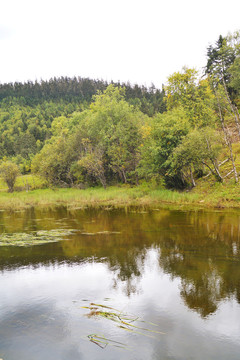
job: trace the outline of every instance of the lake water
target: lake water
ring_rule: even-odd
[[[240,211],[173,211],[165,209],[155,209],[144,212],[137,210],[70,210],[60,208],[43,211],[33,209],[16,213],[0,212],[0,231],[4,233],[27,232],[56,229],[73,229],[77,231],[60,242],[24,247],[0,247],[0,357],[4,360],[117,360],[122,359],[137,360],[240,359]],[[114,314],[109,317],[101,316],[103,312]]]

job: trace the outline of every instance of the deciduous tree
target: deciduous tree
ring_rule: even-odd
[[[10,192],[13,192],[15,183],[17,178],[17,177],[20,173],[18,166],[10,161],[3,161],[0,166],[0,173],[3,179],[6,183],[8,187],[8,191]]]

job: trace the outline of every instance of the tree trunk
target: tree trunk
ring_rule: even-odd
[[[218,165],[217,160],[215,160],[211,159],[211,161],[213,165],[218,178],[219,178],[220,181],[223,181],[223,177],[221,175],[219,171],[219,169]]]
[[[122,174],[124,181],[125,185],[127,182],[126,175],[124,170],[122,170]]]
[[[240,140],[240,128],[239,119],[239,115],[238,111],[236,107],[232,102],[230,98],[227,90],[226,83],[224,79],[224,76],[223,78],[223,82],[225,94],[228,102],[230,106],[232,112],[234,116],[235,121],[238,133],[239,138]]]
[[[191,164],[190,166],[190,175],[193,187],[197,186],[196,185],[193,175],[192,170]]]
[[[104,188],[105,190],[107,186],[105,177],[101,176],[99,176],[99,179],[101,183]]]
[[[218,173],[214,171],[215,169],[214,170],[203,160],[202,159],[202,164],[204,165],[209,169],[213,176],[214,175],[216,177],[217,181],[222,181],[223,178],[222,177],[218,175]]]
[[[136,184],[138,187],[139,183],[139,179],[137,171],[136,173]]]
[[[217,160],[213,158],[210,158],[211,161],[213,165],[215,171],[215,175],[218,181],[223,181],[223,177],[221,175],[219,171],[218,164]],[[211,144],[210,146],[209,142],[207,138],[205,138],[207,145],[207,147],[210,155],[211,152]]]
[[[233,173],[234,171],[235,182],[238,183],[238,175],[237,173],[235,164],[234,159],[232,148],[232,143],[229,134],[228,130],[225,126],[224,119],[222,113],[220,104],[219,99],[216,92],[215,93],[217,101],[218,108],[219,114],[219,116],[224,134],[225,141],[227,146],[228,146],[230,154],[230,158],[232,163]]]

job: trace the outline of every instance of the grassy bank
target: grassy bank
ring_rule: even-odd
[[[50,207],[50,206],[61,205],[73,207],[84,207],[89,206],[93,207],[102,206],[111,206],[118,207],[135,205],[146,206],[157,204],[161,202],[170,203],[192,203],[196,201],[198,196],[195,194],[182,194],[166,190],[151,190],[145,187],[138,186],[133,188],[125,187],[110,187],[105,190],[102,188],[93,188],[84,190],[72,189],[41,189],[30,191],[15,192],[11,194],[4,191],[0,192],[0,209],[22,209],[33,206]]]
[[[0,192],[0,209],[6,209],[19,210],[34,206],[42,207],[63,206],[67,206],[72,208],[83,207],[91,207],[106,206],[113,207],[136,206],[160,206],[164,204],[169,204],[179,206],[193,206],[223,208],[240,208],[240,186],[233,184],[211,184],[202,182],[193,191],[185,192],[180,192],[156,188],[154,189],[147,185],[142,185],[134,187],[125,186],[115,187],[110,187],[105,190],[102,188],[90,188],[85,190],[73,189],[38,189],[29,191],[28,190],[17,191],[11,194],[2,188]]]

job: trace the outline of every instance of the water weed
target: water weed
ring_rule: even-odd
[[[163,332],[150,328],[153,327],[158,327],[158,325],[153,323],[142,320],[140,317],[122,312],[112,307],[100,304],[91,303],[87,306],[82,306],[81,308],[90,310],[86,315],[89,318],[94,318],[98,319],[100,318],[108,320],[114,322],[119,329],[127,331],[136,334],[149,337],[154,337],[153,334],[164,334]],[[101,335],[93,334],[86,336],[90,341],[102,348],[104,348],[109,344],[115,346],[117,342],[111,339],[107,339],[105,336]],[[118,346],[122,347],[126,348],[126,344],[118,343]],[[144,323],[144,324],[148,326],[140,326]]]
[[[67,236],[71,235],[77,230],[55,229],[53,230],[43,230],[35,232],[27,233],[16,233],[8,234],[4,233],[0,235],[0,246],[27,246],[38,245],[51,242],[56,242],[62,240]]]

